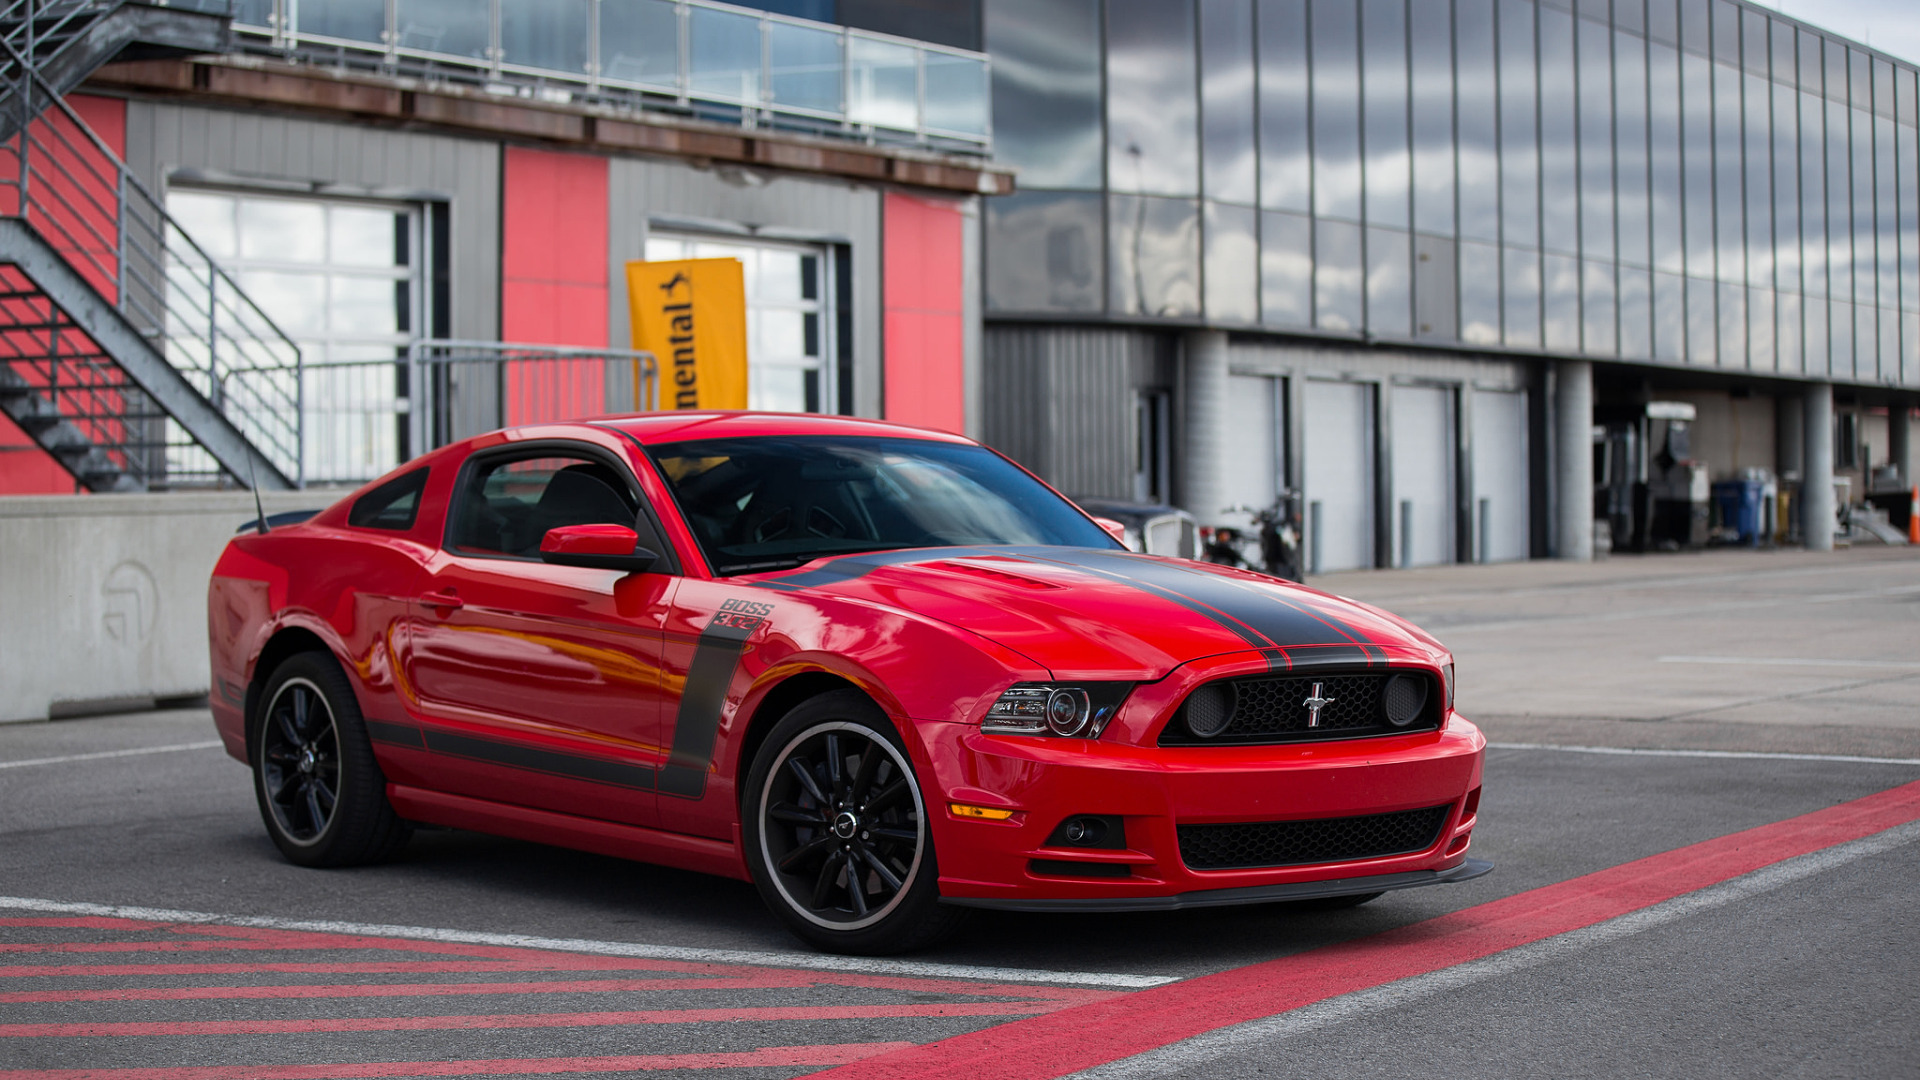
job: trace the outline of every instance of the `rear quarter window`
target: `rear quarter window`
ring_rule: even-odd
[[[410,530],[415,522],[430,469],[423,467],[384,483],[358,498],[349,511],[348,524],[353,527],[394,531]]]

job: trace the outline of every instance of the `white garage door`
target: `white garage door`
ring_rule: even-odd
[[[1398,386],[1391,388],[1391,457],[1394,564],[1403,567],[1434,565],[1453,562],[1456,536],[1454,391],[1448,387]]]
[[[1530,488],[1528,471],[1527,404],[1525,391],[1474,391],[1472,433],[1473,507],[1477,562],[1521,560],[1529,557]]]
[[[1304,390],[1304,476],[1310,568],[1315,573],[1372,567],[1374,563],[1374,488],[1372,387],[1367,384],[1309,381]]]
[[[1280,379],[1274,377],[1234,375],[1229,377],[1229,395],[1226,412],[1228,437],[1223,488],[1224,506],[1262,508],[1273,504],[1284,472],[1281,463],[1282,437],[1280,419],[1284,414],[1279,405]],[[1244,528],[1251,524],[1251,516],[1245,513],[1219,514],[1213,521]]]

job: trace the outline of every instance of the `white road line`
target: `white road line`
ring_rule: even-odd
[[[1910,662],[1860,659],[1782,658],[1672,655],[1657,657],[1659,663],[1779,667],[1783,666],[1796,667],[1872,668],[1906,670],[1920,670],[1920,662]]]
[[[747,965],[888,975],[963,979],[983,982],[1062,984],[1145,989],[1178,981],[1176,977],[1115,973],[1069,972],[932,963],[808,953],[709,949],[478,932],[447,929],[231,915],[176,910],[0,896],[0,909],[121,918],[160,922],[218,924],[280,930],[435,941],[690,962]]]
[[[224,746],[221,740],[210,740],[190,743],[78,754],[43,758],[8,761],[0,761],[0,769],[15,768],[92,760],[108,759],[162,753],[208,749]]]
[[[1514,750],[1537,750],[1606,755],[1656,756],[1724,759],[1778,760],[1920,766],[1920,759],[1910,759],[1773,752],[1746,752],[1679,749],[1625,748],[1526,743],[1489,742],[1489,749]]]
[[[1152,1051],[1074,1074],[1065,1080],[1132,1080],[1163,1077],[1200,1068],[1231,1054],[1274,1050],[1272,1043],[1457,990],[1476,983],[1555,961],[1714,909],[1765,894],[1792,883],[1920,840],[1919,820],[1848,843],[1810,853],[1644,909],[1474,961],[1322,1001],[1286,1013],[1219,1029]]]

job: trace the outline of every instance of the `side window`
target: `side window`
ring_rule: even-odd
[[[582,524],[618,524],[635,528],[641,515],[626,480],[617,470],[593,457],[550,454],[531,458],[497,458],[470,469],[458,493],[448,537],[448,547],[467,552],[537,558],[542,538],[550,528]]]
[[[359,498],[349,511],[348,524],[353,527],[400,531],[412,529],[417,516],[421,497],[431,469],[421,467],[375,488]]]

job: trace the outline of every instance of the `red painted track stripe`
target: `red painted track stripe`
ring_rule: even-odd
[[[544,1075],[574,1073],[739,1068],[783,1068],[836,1065],[911,1045],[900,1041],[768,1048],[753,1051],[623,1056],[264,1066],[210,1066],[167,1068],[112,1068],[92,1069],[0,1070],[0,1080],[358,1080],[362,1078],[443,1077],[486,1075]]]
[[[212,986],[0,992],[0,1004],[94,1001],[137,1001],[364,998],[581,993],[624,993],[681,990],[754,990],[795,988],[810,985],[808,980],[799,976],[789,979],[616,979],[466,983],[370,983],[319,985]]]
[[[0,1004],[96,1001],[269,1000],[348,998],[468,996],[530,994],[655,992],[686,990],[756,990],[802,988],[821,985],[844,985],[952,995],[989,995],[1073,1005],[1114,996],[1115,991],[1037,986],[945,982],[929,979],[881,979],[836,973],[783,969],[765,972],[750,972],[740,978],[598,979],[494,982],[299,984],[23,991],[0,992]],[[98,969],[80,968],[90,974]]]
[[[1325,999],[1457,965],[1626,914],[1792,858],[1868,836],[1920,818],[1920,783],[1912,783],[1844,804],[1685,847],[1375,935],[1229,971],[1054,1012],[859,1061],[819,1075],[842,1080],[1045,1080],[1151,1050],[1218,1028],[1295,1009]]]
[[[983,1003],[913,1003],[835,1006],[784,1006],[602,1012],[230,1021],[38,1023],[0,1024],[0,1038],[45,1037],[73,1038],[283,1034],[293,1033],[512,1029],[763,1021],[816,1021],[935,1017],[1027,1015],[1060,1008],[1056,1002],[987,1002]]]

